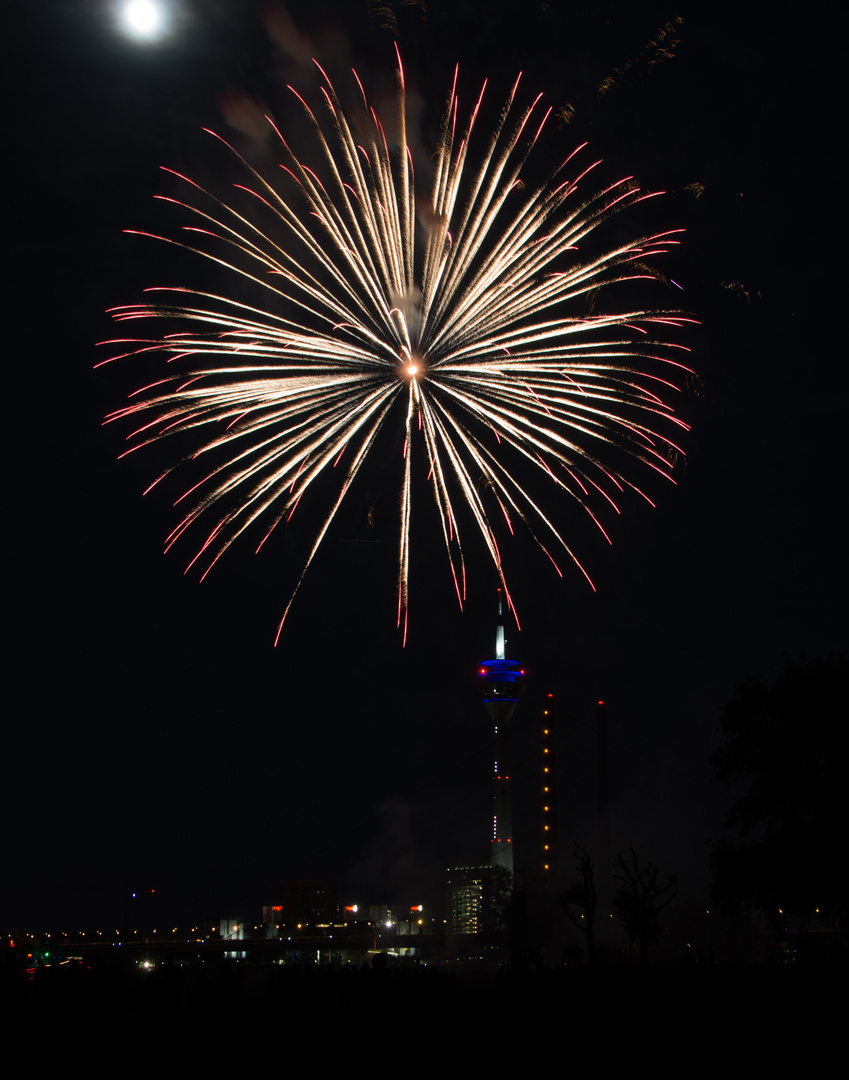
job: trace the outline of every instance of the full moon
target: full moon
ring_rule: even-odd
[[[153,40],[162,36],[166,29],[166,18],[163,5],[152,0],[126,0],[121,7],[120,18],[123,29],[128,35],[138,39],[147,40]]]

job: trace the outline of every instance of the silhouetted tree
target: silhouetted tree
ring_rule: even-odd
[[[597,906],[597,895],[594,880],[594,868],[587,850],[575,841],[572,854],[576,861],[579,877],[569,885],[560,897],[560,903],[566,916],[586,937],[588,963],[592,965],[595,961],[595,921]],[[582,908],[581,914],[575,908]]]
[[[846,923],[848,887],[845,849],[849,816],[849,727],[846,722],[849,670],[845,658],[796,662],[785,665],[775,686],[767,686],[753,681],[737,687],[735,699],[724,707],[721,728],[726,742],[711,758],[717,780],[728,786],[742,783],[744,790],[726,813],[725,825],[732,837],[715,844],[711,859],[713,901],[731,914],[747,908],[763,915],[773,926],[786,925],[787,912],[810,919],[818,910]]]
[[[640,869],[636,853],[632,847],[630,864],[619,854],[614,864],[622,873],[613,876],[622,883],[613,895],[613,905],[626,929],[629,941],[638,943],[640,952],[640,965],[648,963],[648,945],[657,940],[662,932],[658,914],[676,897],[677,878],[673,875],[669,876],[665,885],[658,885],[659,868],[650,862]]]

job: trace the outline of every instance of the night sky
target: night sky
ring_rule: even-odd
[[[517,865],[532,861],[538,819],[536,718],[545,693],[557,694],[562,839],[593,840],[595,701],[608,702],[613,851],[633,848],[681,878],[681,899],[702,902],[709,840],[718,836],[727,795],[712,786],[709,760],[721,707],[748,676],[772,682],[786,659],[846,652],[844,483],[838,464],[844,443],[845,351],[838,339],[836,63],[831,28],[802,4],[574,3],[289,4],[216,0],[174,0],[171,33],[159,42],[137,42],[120,33],[112,0],[34,1],[15,10],[9,42],[6,369],[12,384],[6,484],[10,626],[2,789],[7,830],[0,909],[2,927],[119,924],[124,888],[157,889],[153,922],[223,915],[256,918],[286,877],[333,876],[345,900],[388,903],[435,896],[444,865],[487,860],[488,727],[473,673],[493,647],[495,574],[468,527],[469,603],[462,615],[426,508],[414,525],[410,636],[403,650],[395,626],[397,473],[380,461],[329,536],[299,596],[278,649],[271,644],[292,581],[310,546],[309,518],[256,558],[251,544],[230,551],[203,584],[185,570],[190,545],[163,556],[163,539],[179,520],[171,498],[140,495],[171,451],[155,447],[117,462],[126,432],[100,424],[144,379],[132,359],[95,371],[97,341],[116,336],[105,309],[138,300],[145,285],[190,281],[194,263],[122,229],[166,229],[154,194],[174,192],[162,164],[211,186],[233,182],[232,162],[200,129],[212,126],[249,153],[277,153],[250,125],[259,104],[287,131],[304,127],[286,83],[314,92],[313,55],[346,93],[352,63],[378,98],[393,83],[393,39],[398,38],[419,112],[409,138],[431,140],[458,61],[467,102],[488,75],[497,103],[521,69],[526,90],[575,115],[551,126],[545,141],[559,154],[586,139],[610,176],[633,173],[644,186],[669,192],[658,212],[666,228],[685,227],[684,246],[661,265],[684,289],[670,300],[701,319],[685,335],[701,380],[676,406],[692,427],[677,485],[655,484],[656,510],[631,500],[612,527],[613,547],[576,524],[577,545],[598,592],[572,570],[561,581],[531,541],[518,536],[504,555],[523,630],[508,629],[508,650],[528,667],[528,687],[514,722],[514,807]],[[665,57],[648,44],[676,18]]]

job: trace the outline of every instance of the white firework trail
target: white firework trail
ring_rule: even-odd
[[[439,512],[448,561],[461,606],[466,592],[460,517],[471,511],[514,611],[492,522],[482,492],[507,522],[521,518],[562,577],[555,555],[563,550],[590,581],[555,520],[519,478],[540,472],[584,508],[607,537],[592,507],[599,498],[613,505],[626,487],[646,495],[615,466],[621,449],[667,478],[679,449],[670,435],[686,426],[663,399],[691,370],[675,356],[684,347],[658,338],[687,320],[677,312],[642,310],[590,315],[590,294],[613,282],[654,277],[644,262],[677,241],[673,232],[645,236],[582,259],[581,246],[607,220],[649,197],[629,178],[583,197],[589,167],[569,176],[577,150],[565,160],[551,181],[528,192],[520,175],[551,111],[541,115],[540,98],[518,111],[516,83],[477,163],[469,165],[470,142],[485,90],[461,130],[456,73],[436,148],[429,197],[420,212],[411,154],[406,144],[404,78],[398,57],[398,147],[395,151],[357,78],[368,121],[368,135],[358,141],[323,71],[323,123],[299,96],[322,152],[322,177],[291,150],[275,126],[286,155],[284,185],[270,183],[243,160],[251,183],[238,186],[259,202],[257,220],[180,176],[212,211],[170,198],[196,216],[188,232],[224,241],[210,252],[186,240],[161,239],[198,252],[217,266],[223,280],[237,274],[256,291],[253,305],[222,292],[158,289],[167,299],[112,309],[117,321],[172,317],[188,328],[160,337],[130,339],[122,356],[163,352],[178,372],[138,391],[106,421],[140,418],[143,422],[129,437],[133,450],[172,434],[191,432],[211,470],[180,498],[192,506],[168,538],[169,547],[202,515],[213,525],[190,565],[206,561],[204,576],[233,541],[262,518],[265,538],[328,469],[342,466],[340,483],[278,626],[277,640],[295,595],[348,489],[370,460],[379,430],[389,422],[405,425],[400,487],[398,618],[406,639],[414,458],[420,462]]]

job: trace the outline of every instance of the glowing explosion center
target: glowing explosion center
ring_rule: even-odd
[[[203,515],[209,529],[192,561],[209,569],[232,542],[253,526],[261,548],[280,520],[289,520],[318,477],[334,470],[334,494],[279,627],[348,489],[371,461],[378,432],[387,422],[405,425],[397,476],[400,496],[398,617],[406,638],[413,488],[426,481],[439,515],[447,558],[461,606],[466,592],[461,526],[473,522],[504,582],[498,535],[523,522],[562,577],[556,554],[563,551],[584,574],[555,516],[565,499],[580,507],[607,537],[595,507],[617,510],[618,495],[641,487],[620,471],[623,449],[646,472],[670,477],[678,449],[673,433],[686,428],[666,401],[689,371],[667,334],[686,320],[678,313],[637,307],[605,313],[596,298],[603,285],[655,277],[649,261],[676,241],[672,231],[604,245],[600,226],[649,197],[629,177],[598,191],[585,191],[588,167],[571,154],[545,183],[526,180],[525,164],[545,125],[539,97],[521,111],[516,104],[518,78],[495,128],[486,139],[472,140],[484,92],[463,124],[459,114],[456,76],[428,173],[427,196],[416,186],[412,155],[406,143],[404,81],[399,59],[398,138],[395,151],[357,78],[363,106],[356,137],[324,72],[322,122],[297,94],[316,135],[317,165],[297,156],[274,125],[285,158],[273,183],[241,159],[249,179],[232,205],[176,174],[191,189],[192,203],[165,199],[193,216],[186,239],[166,241],[199,253],[215,266],[217,287],[195,293],[181,286],[158,288],[157,301],[112,309],[117,321],[169,319],[169,334],[133,339],[121,356],[164,353],[168,365],[161,378],[131,395],[130,403],[106,419],[136,421],[131,450],[175,434],[193,440],[200,473],[176,501],[190,506],[168,539],[168,549]],[[540,476],[553,489],[544,506],[536,492]]]

